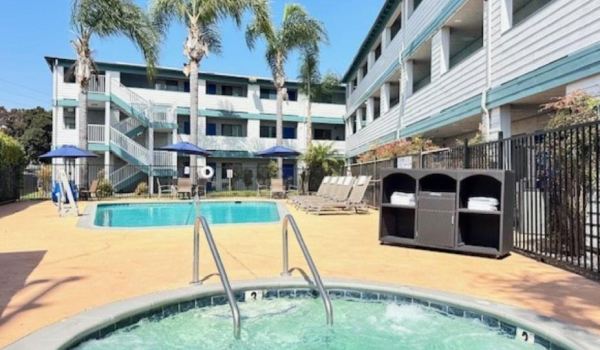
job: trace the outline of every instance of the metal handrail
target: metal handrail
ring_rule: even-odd
[[[327,325],[333,325],[333,311],[329,297],[325,289],[317,269],[306,245],[304,241],[301,233],[292,215],[288,213],[283,220],[283,269],[282,276],[290,276],[289,263],[288,240],[288,223],[292,227],[299,245],[312,274],[315,283],[322,298],[325,308],[327,319]]]
[[[202,227],[219,273],[220,278],[232,313],[233,318],[234,336],[236,339],[240,339],[241,325],[241,321],[239,309],[227,275],[214,240],[211,230],[205,218],[201,216],[196,218],[194,228],[194,279],[192,283],[197,284],[201,284],[198,273],[199,251],[199,230],[201,225]]]

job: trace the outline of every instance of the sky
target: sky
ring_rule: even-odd
[[[32,108],[38,106],[50,109],[52,92],[51,73],[43,56],[75,58],[71,42],[74,36],[70,28],[70,14],[71,0],[0,0],[0,11],[3,15],[0,24],[0,105],[9,108]],[[304,6],[312,16],[324,22],[330,38],[330,44],[321,48],[321,72],[333,71],[341,75],[345,73],[383,4],[384,0],[294,0]],[[247,14],[242,28],[237,28],[230,20],[220,23],[223,50],[221,56],[210,56],[201,62],[200,71],[271,77],[270,72],[264,60],[264,45],[260,44],[252,52],[247,48],[244,36],[245,25],[252,18]],[[133,44],[121,37],[91,40],[96,61],[143,63],[143,58]],[[187,32],[178,24],[173,24],[162,46],[159,65],[169,67],[181,67],[186,60],[181,49]],[[290,0],[270,0],[274,23],[280,24],[284,5]],[[297,78],[298,58],[296,54],[289,59],[286,68],[286,74],[289,79]],[[148,0],[135,0],[140,6],[147,7]]]

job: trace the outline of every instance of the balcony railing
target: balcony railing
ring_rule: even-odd
[[[92,76],[89,82],[89,92],[105,93],[105,75],[95,75],[97,76]]]
[[[105,138],[105,126],[101,125],[89,124],[88,127],[88,142],[91,143],[105,143],[106,139]]]
[[[166,151],[154,151],[154,165],[157,166],[173,166],[174,162],[173,153]]]

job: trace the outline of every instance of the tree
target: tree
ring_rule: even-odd
[[[154,25],[163,36],[173,21],[177,21],[187,28],[187,36],[183,46],[183,52],[188,60],[184,68],[184,75],[189,76],[190,88],[190,143],[198,145],[197,119],[198,115],[198,74],[201,61],[211,53],[218,54],[221,50],[220,34],[217,27],[218,21],[227,18],[232,18],[237,25],[241,25],[243,13],[247,10],[253,10],[256,23],[270,23],[268,7],[265,0],[153,0],[151,4],[151,12]],[[190,165],[194,170],[197,165],[197,159],[195,155],[190,155]],[[196,183],[196,171],[191,171],[191,182]]]
[[[307,97],[307,102],[306,119],[307,123],[306,128],[306,147],[309,148],[313,138],[312,131],[312,102],[316,100],[324,100],[331,97],[332,92],[334,88],[340,86],[340,79],[335,73],[329,72],[325,76],[321,76],[319,69],[319,46],[308,47],[302,51],[301,63],[299,76],[300,82],[300,92]]]
[[[282,24],[279,28],[271,22],[267,23],[256,18],[248,27],[246,33],[246,40],[250,49],[254,48],[258,39],[263,38],[266,43],[266,59],[273,76],[273,82],[277,92],[277,100],[276,141],[278,146],[283,146],[283,102],[287,95],[287,91],[285,87],[286,81],[284,66],[292,51],[310,49],[328,41],[328,36],[322,22],[311,18],[307,11],[299,4],[290,3],[285,5]],[[278,178],[282,179],[283,158],[278,158]]]
[[[301,160],[305,163],[306,167],[304,178],[304,188],[310,191],[312,189],[318,187],[324,176],[340,173],[344,164],[344,160],[337,157],[337,153],[334,148],[332,143],[328,144],[316,144],[311,146],[304,155],[302,155]]]
[[[18,139],[18,141],[22,144],[25,151],[26,159],[27,163],[38,163],[40,155],[49,151],[51,147],[52,131],[52,117],[50,112],[41,107],[37,107],[32,109],[14,109],[7,111],[4,107],[0,107],[0,125],[5,125],[7,134]]]
[[[159,45],[159,36],[155,30],[150,19],[143,10],[131,0],[74,0],[71,13],[71,26],[76,36],[72,43],[76,52],[77,57],[73,67],[76,82],[79,86],[78,107],[79,117],[79,148],[88,149],[88,139],[87,130],[88,126],[87,117],[88,89],[90,80],[97,70],[92,54],[92,50],[90,44],[92,37],[106,38],[116,36],[124,36],[131,40],[141,51],[146,61],[148,76],[151,80],[158,59]],[[85,159],[82,159],[81,175],[82,179],[87,179],[87,169]]]

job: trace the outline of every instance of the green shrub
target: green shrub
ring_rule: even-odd
[[[148,186],[146,182],[140,182],[137,186],[135,190],[135,195],[139,197],[146,196],[148,193]]]
[[[99,198],[105,198],[110,197],[114,194],[114,190],[112,185],[109,181],[105,179],[101,179],[98,184],[97,191],[96,193]]]

